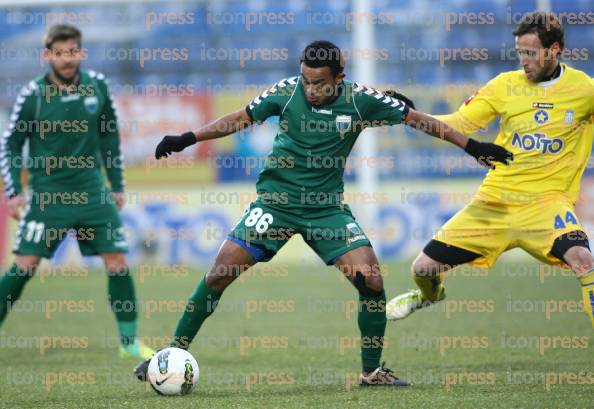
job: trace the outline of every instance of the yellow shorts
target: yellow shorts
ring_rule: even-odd
[[[564,196],[560,195],[556,197],[551,197],[533,204],[524,204],[504,205],[499,203],[480,200],[476,198],[445,223],[432,239],[482,255],[471,263],[481,267],[492,267],[501,253],[513,248],[520,247],[533,256],[544,263],[556,265],[565,265],[563,261],[549,254],[556,238],[573,231],[585,231],[575,213],[573,204]]]

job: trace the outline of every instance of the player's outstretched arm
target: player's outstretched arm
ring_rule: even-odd
[[[219,138],[232,134],[248,126],[253,122],[245,109],[235,112],[224,116],[202,127],[195,132],[187,132],[181,135],[168,135],[163,138],[156,148],[155,155],[156,159],[169,156],[173,152],[180,152],[187,147],[201,141]]]
[[[403,94],[391,89],[386,90],[382,91],[383,94],[390,97],[395,98],[405,103],[409,108],[416,109],[416,107],[413,101],[409,98]]]
[[[424,113],[409,109],[405,121],[406,124],[435,137],[445,140],[463,149],[472,156],[483,166],[494,168],[495,166],[494,162],[499,162],[508,165],[513,159],[513,154],[504,148],[493,143],[489,143],[479,142],[462,134],[444,123]]]
[[[4,190],[7,198],[8,212],[9,216],[17,220],[21,218],[21,209],[26,203],[26,199],[21,182],[21,173],[24,161],[22,152],[25,141],[30,137],[29,128],[35,117],[35,109],[37,102],[37,89],[33,82],[22,88],[13,108],[9,125],[3,136],[4,140],[0,145],[0,169],[2,174],[4,185]]]

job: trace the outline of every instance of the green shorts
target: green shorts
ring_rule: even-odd
[[[34,255],[47,258],[51,258],[62,241],[69,235],[76,238],[81,252],[85,256],[116,252],[127,252],[127,247],[124,228],[116,206],[112,201],[108,190],[91,192],[34,192],[29,200],[18,226],[15,244],[13,249],[14,253],[22,255]]]
[[[372,245],[352,214],[348,205],[331,207],[318,209],[293,211],[265,204],[258,199],[252,203],[229,235],[228,239],[237,243],[246,249],[253,257],[256,262],[269,261],[293,235],[300,234],[304,240],[325,263],[329,265],[334,264],[337,258],[354,249],[364,246]]]

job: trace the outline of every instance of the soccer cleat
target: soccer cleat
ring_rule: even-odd
[[[412,386],[412,384],[408,382],[393,375],[393,371],[389,369],[384,367],[385,363],[384,361],[379,368],[377,368],[367,376],[361,374],[359,378],[359,386],[388,386],[403,387]]]
[[[390,300],[386,305],[386,315],[389,320],[397,320],[404,319],[417,310],[445,299],[445,289],[442,284],[437,298],[435,302],[424,300],[420,290],[416,289],[400,295]]]
[[[133,343],[125,346],[120,346],[119,354],[121,358],[129,358],[127,357],[138,359],[149,359],[156,353],[153,349],[145,345],[141,342],[136,339]]]
[[[134,369],[134,375],[138,380],[142,382],[146,382],[148,380],[147,377],[148,370],[150,361],[150,359],[146,359],[146,360],[140,362]]]

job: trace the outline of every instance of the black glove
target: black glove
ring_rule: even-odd
[[[404,95],[399,93],[394,90],[386,90],[382,92],[387,96],[392,97],[398,99],[402,101],[408,106],[413,109],[416,109],[414,102],[410,99]]]
[[[192,145],[197,142],[195,135],[191,132],[187,132],[179,136],[168,135],[163,138],[156,148],[155,155],[156,159],[169,156],[173,152],[179,152],[187,147]]]
[[[472,156],[483,166],[495,169],[495,165],[494,162],[500,162],[508,165],[513,159],[513,153],[498,145],[491,143],[478,142],[470,137],[464,151]]]

